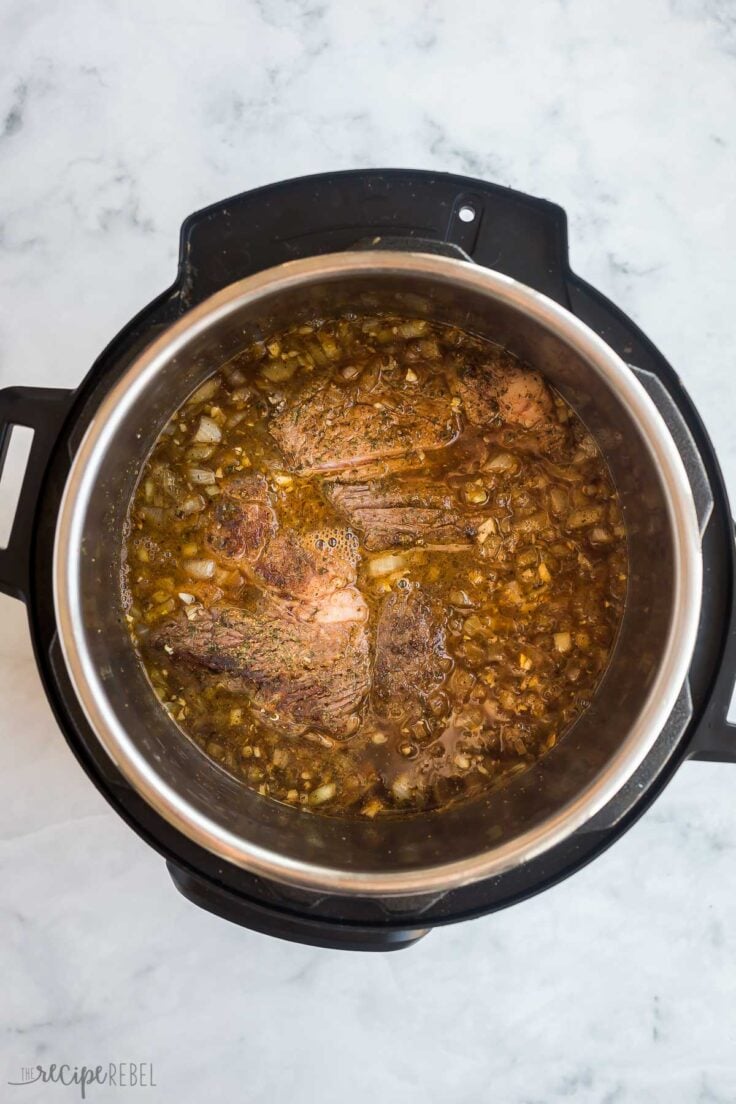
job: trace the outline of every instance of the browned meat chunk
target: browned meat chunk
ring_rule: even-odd
[[[222,493],[217,497],[210,516],[205,535],[205,543],[217,560],[226,565],[236,566],[242,563],[255,563],[270,537],[276,530],[276,520],[270,501],[268,485],[263,475],[235,476],[222,485]]]
[[[444,678],[443,660],[445,656],[444,639],[440,618],[429,600],[419,589],[412,588],[405,591],[392,593],[386,600],[380,614],[376,635],[373,692],[374,705],[378,713],[384,712],[388,707],[409,706],[412,701],[421,700],[437,688]]]
[[[261,591],[249,610],[220,605],[190,607],[183,616],[150,635],[149,644],[185,664],[217,678],[228,690],[249,695],[254,708],[273,720],[284,731],[295,736],[313,727],[338,738],[346,737],[360,723],[356,712],[369,687],[370,671],[366,603],[354,585],[359,546],[355,535],[342,527],[311,531],[278,530],[266,480],[261,474],[229,478],[203,521],[205,542],[218,562],[239,567]]]
[[[365,625],[368,614],[364,600],[354,585],[359,544],[354,534],[339,528],[300,533],[291,530],[277,531],[265,477],[257,475],[230,480],[214,507],[205,540],[219,560],[247,568],[250,580],[265,588],[252,611],[222,606],[192,609],[151,636],[150,645],[164,649],[174,659],[214,675],[230,690],[249,694],[254,707],[278,723],[285,732],[296,735],[313,726],[338,738],[346,736],[360,723],[355,713],[368,689],[370,674],[368,638]]]
[[[271,504],[266,479],[260,474],[229,479],[206,521],[205,544],[220,562],[245,569],[252,580],[273,590],[283,597],[316,604],[326,596],[355,582],[359,540],[354,534],[341,527],[300,533],[290,529],[279,531]]]
[[[299,533],[293,530],[286,530],[273,537],[254,571],[258,580],[284,596],[312,603],[318,603],[325,597],[355,582],[358,553],[358,540],[354,534],[344,529],[336,528]]]
[[[191,619],[183,617],[164,626],[153,635],[150,643],[163,649],[176,660],[217,675],[227,689],[248,694],[254,707],[290,735],[299,735],[313,727],[338,739],[348,737],[359,725],[358,711],[368,690],[370,678],[369,647],[365,624],[365,606],[357,591],[350,587],[326,602],[321,611],[327,617],[333,604],[339,615],[336,619],[301,620],[286,603],[267,599],[255,612],[225,607],[198,610]]]
[[[309,389],[273,418],[270,430],[289,462],[303,473],[337,470],[385,458],[402,456],[410,452],[428,451],[443,447],[454,439],[458,430],[449,392],[443,387],[435,387],[431,394],[408,395],[403,391],[383,388],[361,393],[358,398],[347,389],[332,385]]]
[[[348,483],[352,482],[363,483],[369,481],[407,472],[415,472],[426,465],[426,456],[421,453],[370,461],[352,468],[344,468],[339,470],[339,478],[341,483]],[[332,473],[326,473],[328,477]]]
[[[555,412],[553,399],[546,382],[538,372],[520,365],[517,359],[499,348],[496,358],[481,365],[469,363],[460,370],[457,382],[458,391],[468,420],[475,425],[488,426],[499,420],[526,429],[532,429],[553,419]]]
[[[355,528],[361,531],[366,549],[375,550],[418,544],[425,545],[471,546],[482,516],[463,509],[457,495],[448,487],[428,479],[407,477],[401,480],[378,480],[367,483],[350,483],[334,482],[324,486],[327,497]]]

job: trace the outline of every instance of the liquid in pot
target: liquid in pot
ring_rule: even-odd
[[[541,376],[499,347],[466,332],[416,319],[347,317],[299,325],[251,346],[209,378],[171,418],[146,463],[130,510],[123,584],[130,630],[155,692],[178,725],[217,763],[262,795],[325,814],[375,817],[438,808],[502,785],[553,747],[589,703],[608,661],[623,611],[627,572],[625,533],[617,496],[597,445],[575,413]]]

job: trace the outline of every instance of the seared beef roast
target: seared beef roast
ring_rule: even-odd
[[[496,357],[481,364],[469,361],[458,372],[457,387],[467,419],[474,425],[487,426],[503,421],[529,430],[554,417],[554,405],[551,393],[542,376],[537,372],[523,366],[506,351],[499,349]]]
[[[271,504],[267,481],[262,474],[253,474],[232,477],[222,484],[222,490],[214,505],[205,534],[205,543],[216,559],[224,565],[232,566],[256,562],[269,538],[276,532],[276,518]]]
[[[316,603],[330,593],[355,582],[358,545],[357,537],[345,528],[334,527],[298,532],[292,529],[278,530],[266,480],[262,475],[235,476],[226,481],[205,524],[205,544],[216,560],[224,566],[240,568],[251,580],[272,590],[285,597]]]
[[[315,620],[301,620],[287,604],[266,596],[255,610],[220,607],[196,609],[190,619],[184,616],[161,627],[150,642],[163,648],[175,659],[219,676],[219,680],[226,688],[249,694],[252,704],[287,734],[298,735],[313,727],[340,739],[349,735],[359,726],[358,710],[369,688],[370,672],[368,637],[365,628],[366,607],[357,591],[350,587],[351,595],[343,590],[341,599],[328,599]],[[328,619],[332,603],[339,617]],[[352,598],[351,608],[344,599]]]
[[[445,446],[456,437],[458,429],[449,391],[444,385],[434,387],[430,393],[417,391],[409,394],[404,390],[382,387],[356,394],[347,388],[333,384],[315,385],[303,392],[272,418],[270,431],[290,463],[303,474],[338,470],[389,457],[399,457],[411,452],[429,451]]]
[[[470,361],[458,371],[454,387],[462,403],[464,414],[470,424],[483,430],[487,438],[507,447],[555,459],[567,457],[573,449],[566,410],[562,421],[550,388],[540,373],[521,364],[507,352],[498,349],[493,356],[480,364]]]
[[[477,509],[472,513],[461,503],[459,495],[453,488],[426,478],[408,476],[402,479],[376,480],[364,483],[331,482],[325,485],[325,492],[329,500],[363,536],[364,546],[371,551],[411,545],[461,547],[470,547],[482,518]]]
[[[419,588],[408,588],[389,595],[382,606],[376,633],[373,688],[373,705],[379,715],[392,706],[406,706],[413,701],[426,698],[444,679],[443,659],[446,655],[443,629],[439,612]]]
[[[217,604],[209,608],[195,607],[150,635],[149,643],[188,665],[216,675],[225,688],[249,693],[254,707],[278,723],[284,731],[294,735],[314,726],[337,738],[347,736],[360,722],[355,713],[368,689],[370,676],[366,602],[355,586],[358,543],[354,533],[339,527],[305,531],[277,530],[265,478],[261,474],[228,479],[208,519],[204,539],[217,560],[227,567],[237,566],[259,588],[248,610]]]
[[[255,570],[258,580],[282,595],[311,603],[318,603],[326,596],[355,582],[358,553],[358,539],[350,530],[335,527],[299,533],[293,530],[283,530],[270,541]]]

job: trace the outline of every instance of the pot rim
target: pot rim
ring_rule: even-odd
[[[613,798],[648,754],[672,710],[687,674],[695,644],[701,602],[702,560],[698,522],[690,486],[679,452],[651,398],[622,359],[591,329],[554,301],[505,275],[468,262],[429,254],[385,250],[321,255],[278,265],[232,284],[193,308],[141,353],[101,401],[73,458],[60,505],[53,551],[53,593],[60,646],[74,691],[97,739],[128,782],[157,813],[192,842],[225,861],[261,877],[305,889],[359,896],[406,896],[439,893],[499,875],[542,854],[575,832]],[[658,670],[638,717],[604,771],[553,816],[502,845],[464,859],[409,871],[369,873],[304,862],[256,845],[235,835],[195,808],[161,778],[137,748],[107,702],[102,679],[84,645],[83,616],[77,569],[86,504],[94,493],[98,465],[123,418],[160,367],[195,337],[245,304],[319,278],[332,279],[355,274],[417,274],[481,293],[512,306],[554,333],[602,372],[636,421],[658,469],[666,499],[674,547],[674,588],[671,622]]]

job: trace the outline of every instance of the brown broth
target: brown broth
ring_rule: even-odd
[[[609,659],[623,609],[627,572],[625,533],[615,490],[597,445],[570,407],[550,389],[552,411],[542,430],[505,419],[503,406],[483,425],[471,425],[457,393],[456,380],[468,364],[518,365],[496,346],[455,329],[411,319],[353,317],[298,326],[256,344],[222,367],[173,415],[146,462],[131,507],[123,585],[131,633],[156,694],[177,724],[208,756],[249,787],[268,797],[330,815],[394,815],[441,807],[502,785],[553,747],[589,703]],[[212,607],[256,608],[263,595],[246,564],[217,562],[202,540],[226,481],[240,473],[265,475],[279,528],[302,531],[348,525],[325,491],[336,472],[300,475],[284,457],[268,429],[279,412],[299,401],[302,390],[317,384],[351,390],[362,398],[385,386],[402,395],[454,393],[449,411],[456,424],[456,440],[446,446],[351,470],[374,478],[389,468],[388,486],[402,488],[408,479],[428,477],[457,501],[470,535],[449,550],[405,533],[386,549],[367,549],[361,530],[356,584],[366,602],[372,663],[379,612],[388,595],[417,588],[442,616],[438,646],[441,680],[421,695],[412,691],[378,710],[367,695],[360,707],[358,731],[344,739],[312,727],[294,736],[216,672],[205,671],[151,644],[160,626]]]

